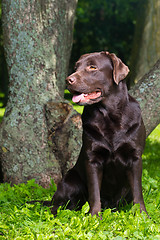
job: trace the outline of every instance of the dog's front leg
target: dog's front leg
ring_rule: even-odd
[[[90,212],[93,215],[97,215],[98,217],[98,212],[102,211],[101,210],[100,190],[101,189],[102,175],[103,171],[102,166],[97,163],[89,161],[88,160],[86,164],[87,178],[88,192],[89,196]]]
[[[139,203],[140,205],[140,209],[141,211],[145,211],[147,213],[144,202],[143,198],[142,189],[141,177],[142,175],[142,162],[141,158],[134,162],[133,163],[132,169],[127,172],[128,173],[128,177],[132,192],[133,198],[133,204]]]

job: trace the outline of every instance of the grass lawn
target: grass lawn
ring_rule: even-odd
[[[57,217],[54,218],[48,207],[42,207],[39,203],[33,204],[28,204],[25,202],[32,200],[50,200],[56,188],[56,187],[51,179],[51,185],[49,189],[45,189],[35,183],[34,179],[25,184],[15,185],[11,187],[9,183],[0,184],[0,240],[6,239],[10,240],[14,239],[19,240],[39,240],[50,239],[71,240],[100,239],[105,240],[115,239],[113,240],[143,239],[160,240],[160,124],[148,138],[146,142],[146,147],[143,156],[143,191],[146,207],[151,218],[149,219],[144,212],[140,213],[138,205],[132,206],[132,204],[122,209],[118,212],[111,212],[111,209],[106,209],[102,214],[102,221],[97,217],[93,217],[88,213],[89,207],[87,202],[79,212],[59,209]],[[78,111],[83,111],[80,107]]]

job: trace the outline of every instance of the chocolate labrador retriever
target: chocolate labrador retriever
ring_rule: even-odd
[[[102,208],[111,208],[118,209],[118,207],[132,201],[140,204],[140,209],[146,212],[142,192],[141,178],[142,172],[142,161],[141,156],[144,148],[146,135],[139,105],[135,99],[128,94],[127,88],[124,79],[127,75],[129,71],[128,67],[113,53],[105,52],[98,52],[96,53],[86,54],[81,57],[76,64],[76,71],[66,79],[69,91],[74,95],[72,101],[80,105],[85,105],[84,111],[82,115],[83,129],[83,145],[78,159],[76,164],[63,178],[59,184],[52,200],[53,206],[52,213],[56,214],[58,207],[66,204],[68,209],[80,209],[87,200],[90,206],[90,213],[98,215]]]

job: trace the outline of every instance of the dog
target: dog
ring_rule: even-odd
[[[62,178],[52,199],[52,213],[56,215],[58,207],[66,205],[66,208],[78,210],[88,201],[90,206],[90,214],[98,216],[102,209],[109,208],[118,210],[120,206],[122,206],[133,201],[133,204],[140,203],[140,211],[144,211],[147,213],[143,199],[141,179],[142,173],[142,154],[144,149],[146,136],[144,124],[142,119],[140,107],[136,100],[128,94],[127,86],[124,79],[128,75],[129,69],[115,54],[104,51],[82,55],[75,65],[75,72],[66,78],[68,89],[73,96],[72,101],[80,105],[85,105],[82,116],[83,132],[82,138],[83,142],[80,154],[74,167]]]

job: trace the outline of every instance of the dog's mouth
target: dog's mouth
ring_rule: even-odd
[[[98,98],[100,98],[102,94],[100,90],[96,90],[98,91],[94,91],[89,93],[79,93],[77,92],[73,93],[73,96],[72,101],[75,103],[86,103],[90,100],[94,101],[95,100]]]

